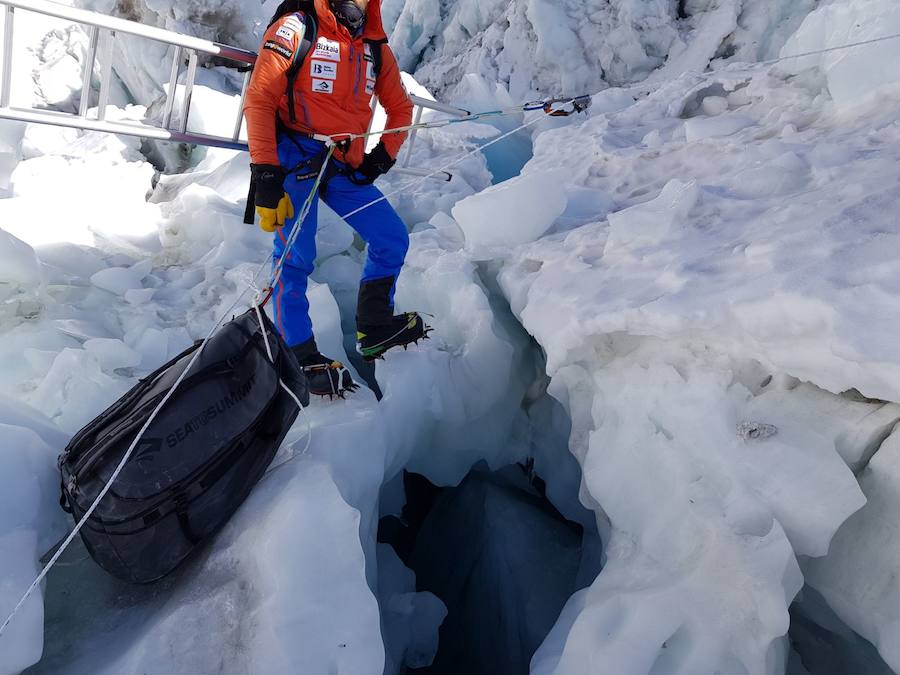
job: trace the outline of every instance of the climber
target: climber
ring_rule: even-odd
[[[357,387],[343,365],[321,354],[316,344],[306,296],[308,278],[316,259],[317,199],[303,222],[298,224],[296,211],[305,202],[325,161],[326,145],[312,135],[337,135],[338,149],[323,175],[319,196],[339,215],[346,214],[383,196],[372,182],[393,167],[406,134],[387,135],[366,155],[364,138],[342,143],[339,133],[366,133],[372,116],[371,96],[376,95],[387,114],[387,128],[410,125],[413,106],[401,81],[399,66],[387,43],[380,15],[380,0],[285,0],[278,8],[266,32],[252,76],[244,108],[247,124],[257,213],[262,230],[274,233],[274,259],[280,259],[294,227],[301,227],[273,293],[275,323],[308,376],[311,394],[342,396]],[[385,199],[345,219],[369,246],[357,302],[357,350],[367,360],[379,359],[389,348],[410,344],[428,336],[429,329],[417,313],[394,315],[393,300],[397,277],[404,263],[409,241],[406,226]]]

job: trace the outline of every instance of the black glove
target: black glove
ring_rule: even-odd
[[[293,206],[289,197],[284,190],[284,184],[286,173],[282,167],[277,165],[257,164],[251,164],[252,179],[255,192],[254,196],[256,211],[260,218],[260,228],[267,232],[273,232],[279,227],[283,226],[287,220],[294,216]]]
[[[372,183],[380,176],[387,173],[393,166],[396,160],[391,157],[385,148],[383,142],[379,142],[372,151],[365,155],[362,162],[355,172],[363,176],[365,180],[353,179],[354,184],[367,185]]]
[[[251,164],[251,171],[252,179],[256,187],[256,205],[265,208],[276,208],[284,194],[284,183],[286,176],[285,170],[280,165],[260,164]]]

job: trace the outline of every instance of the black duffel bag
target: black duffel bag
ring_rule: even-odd
[[[299,411],[294,399],[280,386],[279,379],[307,406],[309,397],[306,379],[293,355],[265,314],[263,320],[275,363],[269,360],[257,313],[252,310],[224,325],[210,340],[186,377],[149,427],[116,480],[80,532],[89,553],[106,571],[124,580],[143,584],[161,578],[177,567],[198,544],[224,525],[264,474]],[[60,457],[63,507],[79,521],[101,492],[148,418],[187,366],[199,346],[199,342],[148,377],[77,434]]]

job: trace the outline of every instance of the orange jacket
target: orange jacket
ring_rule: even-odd
[[[371,60],[367,59],[369,47],[362,39],[386,39],[380,12],[381,0],[370,0],[367,9],[367,20],[363,35],[354,40],[346,28],[338,23],[326,0],[314,0],[318,27],[317,41],[303,62],[294,90],[297,124],[291,124],[287,104],[287,71],[304,33],[300,14],[289,14],[276,21],[265,34],[246,97],[244,111],[248,127],[251,161],[256,164],[279,164],[276,142],[276,117],[289,127],[303,132],[329,135],[343,132],[362,133],[367,131],[372,114],[371,100],[374,93],[386,111],[388,128],[408,126],[411,122],[413,106],[401,81],[399,66],[387,43],[383,45],[381,73],[375,81]],[[345,153],[337,153],[338,158],[357,167],[363,159],[365,141],[357,138]],[[406,137],[404,133],[384,135],[383,143],[394,159]]]

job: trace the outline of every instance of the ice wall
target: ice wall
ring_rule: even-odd
[[[780,55],[785,56],[832,48],[854,43],[866,42],[900,33],[900,6],[881,0],[851,0],[847,2],[828,2],[807,16],[799,30],[789,39]],[[824,73],[831,96],[840,107],[847,107],[863,103],[881,87],[897,82],[900,76],[892,66],[900,52],[900,39],[896,38],[858,48],[789,60],[783,67],[789,72],[797,73],[813,67]]]
[[[573,417],[570,448],[584,470],[581,499],[609,518],[608,563],[591,588],[573,598],[532,663],[532,673],[589,673],[588,663],[602,661],[621,673],[783,673],[790,605],[803,582],[797,558],[809,558],[810,579],[848,624],[878,645],[889,664],[894,636],[888,597],[850,569],[881,569],[893,555],[865,539],[888,507],[890,444],[878,450],[898,418],[896,370],[900,357],[891,338],[897,313],[890,272],[898,255],[885,221],[897,170],[894,143],[896,86],[878,81],[879,102],[859,100],[852,113],[837,114],[843,103],[815,70],[802,69],[793,80],[777,69],[733,67],[715,75],[685,75],[634,101],[623,100],[613,90],[596,97],[593,118],[545,131],[536,138],[534,158],[505,189],[511,195],[532,177],[566,172],[569,204],[541,238],[508,251],[484,249],[484,236],[494,236],[494,222],[471,223],[460,208],[469,251],[503,266],[500,283],[515,313],[546,352],[551,390]],[[863,476],[862,490],[853,473],[881,454]],[[879,49],[864,54],[880,64]],[[868,489],[876,502],[864,509]]]
[[[814,1],[759,3],[738,0],[685,2],[685,17],[678,16],[678,3],[663,0],[600,0],[553,2],[542,0],[437,3],[426,0],[410,0],[404,5],[391,38],[404,69],[414,69],[419,80],[440,94],[453,98],[456,86],[466,74],[476,74],[505,86],[515,99],[524,99],[537,95],[574,95],[641,80],[665,64],[666,77],[690,70],[703,70],[711,61],[724,59],[750,61],[774,56],[795,27],[814,6]]]

